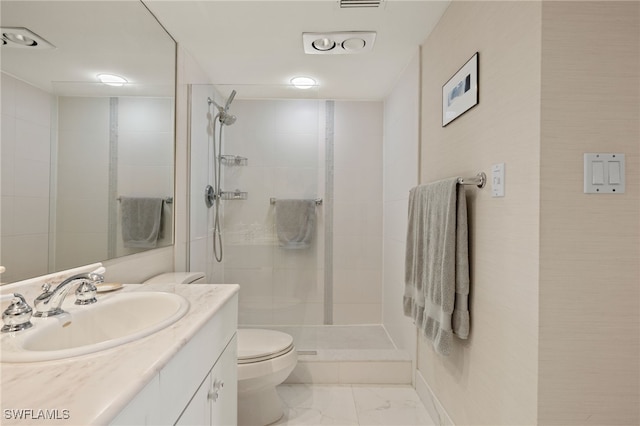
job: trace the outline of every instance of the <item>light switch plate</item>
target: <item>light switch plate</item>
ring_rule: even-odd
[[[492,197],[505,197],[505,165],[506,164],[502,163],[492,165],[491,183],[492,193]]]
[[[605,194],[621,194],[625,192],[625,154],[619,153],[584,153],[584,193]]]

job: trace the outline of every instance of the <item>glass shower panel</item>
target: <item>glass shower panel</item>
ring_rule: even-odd
[[[316,205],[315,230],[309,247],[302,249],[288,249],[280,246],[275,226],[277,201],[273,204],[270,199],[321,199],[324,193],[325,173],[324,103],[315,99],[293,100],[289,99],[259,100],[242,99],[239,89],[232,110],[237,119],[235,125],[225,128],[223,155],[247,158],[246,165],[230,162],[222,167],[224,190],[248,192],[248,199],[240,201],[225,201],[223,229],[225,258],[224,265],[225,282],[240,283],[240,325],[247,325],[315,325],[324,323],[324,204]]]

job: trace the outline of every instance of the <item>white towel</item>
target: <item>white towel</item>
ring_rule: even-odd
[[[432,341],[436,352],[446,356],[450,353],[454,334],[463,339],[467,339],[469,332],[468,295],[469,291],[468,239],[466,203],[464,185],[457,185],[457,178],[452,178],[413,188],[410,192],[406,250],[404,308],[405,315],[410,316],[428,339]]]
[[[163,198],[143,198],[121,197],[120,203],[122,226],[122,235],[124,247],[133,248],[155,248],[160,235],[162,214]]]
[[[275,215],[276,227],[276,231],[280,246],[286,249],[301,249],[309,247],[315,230],[316,214],[316,207],[315,200],[278,199],[275,204],[276,208]]]

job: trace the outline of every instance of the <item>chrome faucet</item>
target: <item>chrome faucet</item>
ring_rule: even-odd
[[[95,284],[105,281],[103,275],[96,273],[84,273],[71,276],[63,281],[52,291],[50,291],[51,284],[45,283],[42,287],[43,293],[36,297],[34,301],[34,306],[35,310],[34,317],[46,317],[58,315],[64,313],[61,306],[73,283],[79,281],[80,283],[75,292],[76,296],[75,304],[80,305],[94,304],[97,300],[95,296],[97,292]]]

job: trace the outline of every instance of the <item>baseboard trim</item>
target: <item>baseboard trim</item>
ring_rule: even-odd
[[[424,378],[419,370],[416,370],[415,378],[416,384],[416,392],[423,403],[429,414],[438,426],[455,426],[455,425],[435,394]]]

